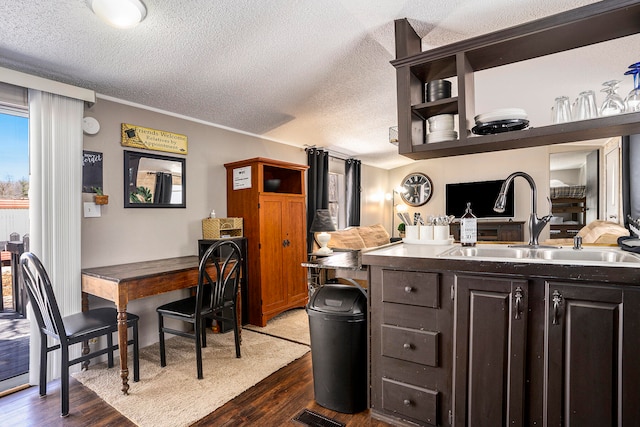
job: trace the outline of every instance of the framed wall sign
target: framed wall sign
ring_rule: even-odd
[[[251,166],[242,167],[233,169],[233,190],[235,190],[251,188]]]
[[[187,136],[180,134],[123,123],[122,122],[121,133],[121,145],[128,147],[182,154],[186,155],[188,143]]]
[[[103,153],[91,151],[83,151],[82,184],[82,193],[96,193],[95,189],[98,188],[102,189],[103,185]]]

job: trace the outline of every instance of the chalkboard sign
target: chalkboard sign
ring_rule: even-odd
[[[94,187],[102,189],[103,185],[103,154],[99,152],[87,151],[83,151],[83,179],[82,181],[83,185],[82,192],[87,193],[95,193]]]

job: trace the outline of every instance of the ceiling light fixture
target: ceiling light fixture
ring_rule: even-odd
[[[139,0],[86,0],[87,4],[98,17],[110,25],[117,28],[124,29],[133,28],[145,18],[147,13],[145,5]]]

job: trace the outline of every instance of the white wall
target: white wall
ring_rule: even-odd
[[[197,240],[202,238],[201,221],[214,208],[219,217],[226,215],[226,176],[225,163],[256,157],[264,157],[306,165],[306,153],[300,148],[277,143],[195,122],[105,100],[100,98],[93,107],[85,111],[85,116],[95,117],[102,125],[98,134],[84,137],[84,150],[103,152],[103,192],[109,195],[109,205],[103,206],[101,218],[82,218],[82,267],[84,268],[197,254]],[[121,122],[187,135],[188,139],[188,153],[186,157],[186,209],[164,208],[124,208],[123,152],[126,148],[120,145]],[[374,224],[384,222],[383,204],[374,196],[386,188],[388,171],[362,165],[362,224]],[[129,310],[141,316],[141,341],[144,346],[157,340],[157,322],[155,308],[165,302],[179,298],[186,291],[177,291],[170,293],[134,301],[129,304]],[[91,307],[110,304],[97,298],[90,298]],[[92,201],[92,194],[83,194],[83,201]]]
[[[513,172],[522,171],[530,174],[536,183],[537,191],[537,212],[540,217],[548,213],[548,206],[546,198],[549,194],[549,147],[536,147],[530,148],[504,151],[417,161],[413,164],[390,171],[389,176],[389,187],[395,187],[401,184],[403,178],[411,172],[422,172],[429,176],[433,184],[433,194],[431,200],[424,206],[417,208],[408,208],[411,215],[415,212],[420,212],[422,216],[437,215],[445,215],[445,185],[449,183],[504,179]],[[514,181],[516,195],[515,216],[514,220],[527,222],[530,213],[531,197],[530,187],[524,179],[517,177]],[[541,240],[548,238],[548,228],[541,234]],[[528,240],[527,226],[525,223],[525,240]],[[389,200],[386,210],[391,211],[391,204]],[[400,199],[396,195],[396,203],[401,203]]]

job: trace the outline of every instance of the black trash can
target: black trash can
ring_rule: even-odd
[[[367,408],[367,309],[366,294],[358,287],[346,285],[334,284],[321,287],[314,293],[306,307],[309,318],[315,401],[323,407],[343,413],[357,413]]]

